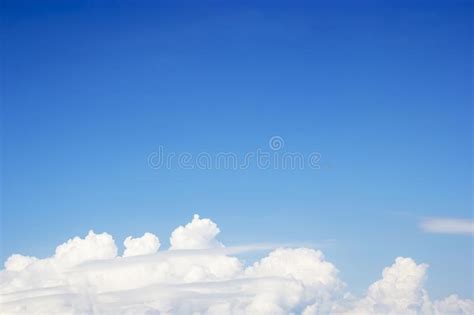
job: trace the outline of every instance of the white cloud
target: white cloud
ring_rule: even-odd
[[[112,237],[106,233],[96,234],[92,231],[83,239],[76,237],[57,247],[56,252],[53,256],[43,259],[13,254],[5,263],[5,269],[0,272],[0,307],[2,314],[222,314],[384,314],[474,314],[474,302],[452,295],[443,300],[431,301],[423,286],[428,264],[418,264],[411,258],[397,258],[392,266],[385,268],[381,279],[372,284],[363,298],[357,298],[351,294],[342,280],[336,267],[325,259],[321,251],[308,248],[279,248],[272,250],[266,257],[248,266],[236,256],[239,252],[269,247],[261,246],[225,247],[215,239],[219,232],[217,225],[209,219],[201,219],[196,214],[191,222],[178,228],[171,234],[171,250],[159,250],[160,242],[154,234],[146,233],[140,238],[129,237],[124,241],[125,249],[123,256],[117,256],[117,248]]]
[[[147,255],[156,253],[159,249],[161,244],[158,238],[154,234],[146,232],[142,237],[138,238],[133,238],[130,236],[126,238],[124,242],[125,250],[123,255],[124,257],[142,255]]]
[[[473,314],[474,306],[474,301],[470,300],[464,300],[460,299],[457,295],[452,295],[442,300],[434,302],[434,308],[438,314]]]
[[[56,249],[53,261],[64,266],[73,266],[85,261],[95,260],[110,259],[114,258],[117,254],[117,248],[113,239],[112,236],[106,233],[96,234],[93,231],[89,231],[88,235],[83,239],[76,237],[67,241],[66,243],[59,245]]]
[[[385,314],[389,313],[398,314],[418,314],[422,312],[425,305],[425,301],[426,293],[423,288],[423,283],[428,265],[424,264],[416,264],[414,259],[398,257],[393,265],[383,270],[382,278],[371,285],[368,290],[367,294],[364,298],[357,302],[353,312],[356,314]]]
[[[6,270],[15,271],[21,271],[34,262],[38,260],[36,257],[26,256],[21,255],[17,254],[12,254],[7,260],[4,265]]]
[[[220,233],[220,230],[215,223],[208,219],[200,219],[199,215],[195,214],[192,221],[184,226],[180,226],[173,231],[170,238],[171,249],[202,249],[218,247],[224,246],[214,238]]]
[[[246,269],[245,274],[250,277],[282,277],[297,280],[306,286],[306,288],[312,288],[316,291],[336,291],[343,288],[344,284],[338,277],[339,272],[334,265],[326,261],[321,251],[307,248],[298,248],[294,249],[286,248],[280,248],[271,252],[270,254]]]
[[[421,221],[420,226],[423,231],[431,233],[456,234],[474,234],[474,220],[470,219],[465,219],[443,218],[426,218]]]

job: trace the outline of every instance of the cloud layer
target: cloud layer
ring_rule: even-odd
[[[441,300],[431,301],[423,285],[429,265],[416,263],[413,259],[398,257],[391,266],[384,269],[380,279],[369,287],[365,296],[356,297],[350,293],[334,265],[326,260],[321,251],[308,248],[275,248],[265,257],[251,265],[246,265],[234,255],[252,247],[226,248],[216,238],[220,231],[216,224],[209,219],[202,219],[196,214],[191,222],[174,230],[170,238],[170,250],[160,250],[160,239],[149,232],[138,238],[129,237],[124,241],[125,251],[120,257],[112,236],[106,233],[98,234],[90,231],[85,238],[76,237],[57,247],[54,255],[44,259],[13,254],[5,263],[5,269],[0,272],[1,314],[220,314],[396,314],[474,314],[474,301],[461,299],[455,294]]]

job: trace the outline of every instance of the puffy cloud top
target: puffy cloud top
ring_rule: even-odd
[[[246,270],[246,274],[250,276],[285,277],[298,280],[306,285],[324,287],[331,287],[339,285],[338,272],[334,265],[324,260],[324,256],[321,251],[307,248],[298,248],[294,249],[286,248],[280,248],[272,252],[267,256]]]
[[[192,221],[184,226],[180,226],[173,231],[170,238],[171,249],[203,249],[219,247],[223,247],[223,245],[214,238],[220,233],[220,230],[215,223],[208,219],[200,219],[199,215],[195,214]]]
[[[371,285],[368,290],[367,296],[358,303],[354,313],[375,314],[384,314],[389,313],[398,314],[402,313],[407,314],[419,314],[423,309],[427,298],[426,293],[423,289],[423,283],[428,265],[424,264],[416,264],[414,260],[410,258],[397,257],[393,265],[383,270],[382,278]]]
[[[142,255],[155,254],[159,249],[161,244],[158,238],[154,234],[146,232],[142,237],[137,238],[133,238],[130,236],[126,238],[124,242],[125,250],[123,255],[124,257]]]
[[[65,243],[58,246],[55,252],[54,259],[61,264],[65,266],[73,266],[85,261],[96,260],[111,259],[117,256],[117,248],[113,239],[112,236],[106,233],[96,234],[91,230],[84,239],[77,237],[69,240]]]
[[[42,259],[14,254],[6,260],[5,269],[0,272],[0,308],[2,314],[211,314],[217,315],[234,314],[416,314],[438,315],[443,314],[474,314],[474,301],[453,295],[441,300],[431,301],[423,286],[428,264],[418,264],[411,258],[397,258],[393,264],[383,270],[381,279],[372,284],[364,297],[358,298],[349,293],[334,264],[327,261],[321,251],[308,248],[279,248],[272,251],[265,257],[247,266],[238,257],[230,256],[253,247],[225,248],[216,239],[220,229],[209,219],[201,219],[196,214],[191,222],[174,230],[170,238],[171,244],[170,250],[159,250],[160,245],[159,238],[149,232],[138,238],[127,237],[124,242],[125,250],[122,256],[117,256],[117,248],[112,237],[107,233],[97,234],[91,231],[84,239],[76,237],[57,247],[54,256]]]
[[[13,271],[21,271],[34,262],[37,261],[37,258],[29,256],[25,256],[17,254],[12,254],[14,255],[10,256],[4,264],[6,270]]]
[[[439,301],[435,301],[433,308],[437,314],[473,314],[474,306],[474,301],[470,300],[464,300],[460,299],[457,295],[451,295],[444,299]]]

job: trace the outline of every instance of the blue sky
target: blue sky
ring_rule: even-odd
[[[359,291],[365,289],[396,256],[408,256],[431,265],[427,286],[434,297],[455,293],[473,298],[473,236],[423,233],[418,226],[423,217],[472,218],[472,1],[436,1],[334,2],[249,2],[207,1],[196,3],[105,1],[100,3],[72,1],[6,2],[2,10],[3,100],[2,123],[2,260],[15,252],[42,257],[50,254],[59,242],[92,229],[111,233],[118,240],[150,230],[164,239],[178,225],[188,221],[195,212],[215,220],[223,231],[220,240],[230,245],[258,242],[326,244],[323,252],[342,272],[341,277]],[[321,170],[217,170],[150,169],[146,158],[161,145],[173,152],[235,152],[240,155],[266,145],[275,134],[285,139],[284,151],[321,152]]]

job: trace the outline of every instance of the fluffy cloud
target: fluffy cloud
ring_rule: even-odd
[[[65,267],[77,265],[86,261],[96,260],[113,259],[117,254],[117,248],[113,239],[112,236],[106,233],[96,234],[92,231],[89,231],[88,235],[83,239],[76,237],[67,241],[66,243],[59,245],[56,249],[54,257],[54,262]]]
[[[84,239],[76,237],[57,247],[54,256],[43,259],[13,254],[5,263],[5,269],[0,272],[1,314],[220,314],[358,314],[474,314],[474,302],[452,295],[443,300],[431,301],[423,287],[428,265],[418,264],[410,258],[397,258],[392,266],[385,268],[380,279],[369,287],[365,296],[357,298],[348,292],[345,284],[339,277],[339,272],[333,264],[327,261],[321,251],[308,248],[276,248],[260,260],[250,265],[246,265],[234,255],[254,247],[225,247],[215,239],[220,231],[216,224],[209,219],[202,219],[196,214],[191,222],[174,230],[170,238],[171,250],[159,250],[160,241],[154,234],[146,233],[140,238],[127,237],[124,243],[125,250],[122,256],[117,256],[117,248],[112,237],[106,233],[96,234],[91,231]]]
[[[4,265],[6,270],[15,271],[21,271],[34,262],[38,260],[36,257],[26,256],[21,255],[17,254],[14,254],[8,258]]]
[[[124,257],[142,255],[147,255],[156,253],[159,249],[161,244],[158,238],[154,234],[146,232],[142,237],[138,238],[133,238],[130,236],[126,238],[124,242],[125,250],[123,255]]]
[[[416,264],[414,259],[398,257],[393,265],[384,269],[381,279],[372,284],[368,289],[367,296],[357,302],[353,313],[358,314],[385,314],[389,313],[398,314],[418,314],[422,312],[427,298],[426,293],[423,289],[423,283],[428,265],[424,264]]]
[[[170,239],[171,249],[204,249],[218,247],[224,246],[214,238],[220,233],[220,230],[215,223],[208,219],[200,219],[199,215],[195,214],[192,221],[186,225],[176,228],[172,233]]]
[[[460,299],[457,295],[452,295],[442,300],[434,302],[434,313],[439,314],[473,314],[474,306],[474,301],[470,300],[464,300]]]

